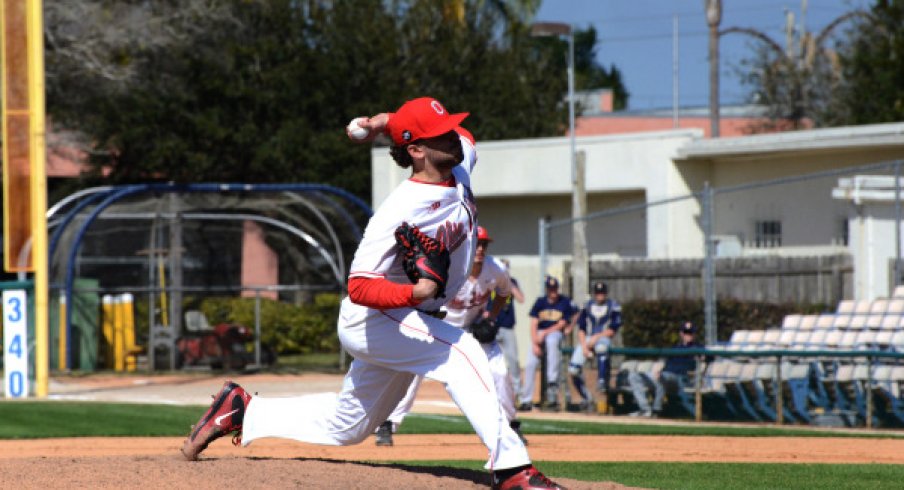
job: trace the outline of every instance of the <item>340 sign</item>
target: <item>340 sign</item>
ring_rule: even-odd
[[[7,397],[16,398],[27,397],[29,392],[28,379],[27,302],[26,292],[22,290],[7,290],[2,293],[3,311],[3,333],[4,387],[4,391]]]

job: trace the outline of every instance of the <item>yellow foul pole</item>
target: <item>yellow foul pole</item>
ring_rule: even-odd
[[[46,184],[46,141],[44,57],[43,32],[43,2],[39,0],[26,0],[28,15],[27,19],[28,57],[30,113],[31,169],[31,182],[32,258],[34,266],[35,336],[36,395],[40,398],[46,397],[48,393],[49,343],[48,262],[46,213],[47,207]]]

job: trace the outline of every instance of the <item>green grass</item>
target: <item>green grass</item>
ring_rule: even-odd
[[[303,372],[308,373],[312,372],[336,374],[344,374],[347,369],[347,365],[344,369],[340,368],[339,362],[340,358],[338,353],[310,353],[308,354],[282,355],[277,358],[277,363],[275,367],[268,369],[268,371],[282,373],[299,373]],[[348,357],[345,363],[350,363],[352,358]]]
[[[539,461],[535,464],[550,478],[568,478],[585,481],[614,481],[624,485],[660,489],[710,489],[714,490],[737,489],[797,489],[802,488],[825,489],[898,489],[904,479],[904,465],[848,464],[835,465],[827,464],[690,463],[603,462],[595,463],[553,462]],[[478,471],[483,468],[483,462],[459,461],[409,461],[404,464],[411,466],[430,466],[462,468]]]
[[[86,402],[33,401],[2,401],[0,405],[0,439],[19,438],[71,437],[90,436],[176,436],[185,434],[191,424],[198,419],[207,407]],[[899,438],[904,434],[886,433],[861,434],[850,432],[815,430],[800,428],[708,426],[704,425],[657,425],[562,421],[531,419],[522,419],[522,430],[527,434],[643,435],[669,435],[749,437],[792,436],[870,438]],[[400,430],[401,434],[471,434],[474,430],[463,416],[420,414],[409,414]]]
[[[14,439],[59,437],[106,436],[175,436],[187,434],[191,425],[196,422],[205,409],[201,407],[186,407],[178,406],[76,402],[7,401],[0,403],[0,439]]]
[[[876,465],[693,463],[608,462],[602,463],[541,462],[537,465],[549,476],[588,481],[612,481],[631,486],[668,489],[736,489],[820,488],[871,489],[900,488],[904,477],[904,465]],[[0,439],[96,436],[184,436],[206,407],[190,406],[44,401],[1,401],[0,406]],[[637,425],[528,419],[523,421],[523,430],[529,434],[689,435],[744,436],[775,436],[902,437],[896,434],[862,434],[767,427],[753,428],[697,426]],[[411,434],[435,433],[474,433],[463,417],[420,414],[410,414],[400,432]],[[483,461],[403,461],[395,464],[408,467],[451,467],[482,471]],[[597,450],[588,446],[587,451]]]
[[[788,428],[768,426],[758,427],[739,427],[696,425],[658,425],[597,422],[582,422],[529,419],[522,419],[521,430],[527,434],[573,434],[596,435],[651,435],[696,436],[759,437],[840,437],[863,438],[904,438],[904,433],[877,433],[863,434],[846,431],[831,431],[802,428]],[[400,429],[401,434],[462,434],[473,433],[473,429],[463,416],[423,414],[409,414]]]

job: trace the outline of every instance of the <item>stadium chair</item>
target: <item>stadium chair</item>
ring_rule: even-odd
[[[894,416],[893,407],[896,396],[894,392],[896,387],[892,384],[892,371],[894,366],[887,364],[879,364],[874,368],[870,392],[873,397],[874,403],[874,410],[877,416],[882,422],[882,426],[896,425],[897,421]]]
[[[888,307],[885,314],[888,315],[904,315],[904,298],[891,298],[888,303]]]
[[[890,365],[881,365],[875,370],[872,389],[877,410],[885,425],[900,426],[904,425],[904,400],[902,396],[904,392],[904,366]]]
[[[883,329],[876,333],[875,342],[875,347],[880,350],[887,350],[891,348],[892,340],[894,332],[891,330],[887,330]]]
[[[876,298],[871,304],[869,314],[872,315],[885,315],[888,308],[889,302],[889,298]]]
[[[782,331],[781,329],[773,328],[764,331],[764,335],[762,341],[763,347],[767,349],[771,349],[775,348],[777,344]]]
[[[843,314],[838,314],[833,325],[834,328],[843,330],[849,328],[853,318],[852,314],[845,313]]]
[[[793,413],[795,418],[800,421],[806,423],[810,423],[811,419],[809,412],[811,395],[810,392],[810,374],[811,366],[807,363],[792,364],[785,361],[782,365],[782,393],[784,404],[787,410]]]
[[[865,314],[856,314],[851,317],[850,323],[847,328],[851,330],[860,330],[866,327],[869,316]]]
[[[904,285],[900,285],[895,287],[892,297],[897,298],[904,298]]]
[[[849,364],[838,364],[833,371],[825,371],[822,380],[824,390],[828,398],[829,406],[830,410],[836,412],[849,412],[853,410],[849,402],[842,389],[842,385],[848,383],[852,380],[853,365]]]
[[[783,318],[782,329],[797,329],[800,323],[801,319],[801,315],[795,314],[787,315]]]
[[[876,343],[877,331],[871,330],[863,330],[857,335],[855,343],[855,348],[858,350],[872,350],[876,349]]]
[[[761,350],[762,348],[763,340],[765,336],[765,330],[753,330],[749,332],[746,341],[745,350]]]
[[[872,302],[868,300],[856,300],[854,307],[853,314],[859,314],[864,315],[869,313],[872,307]]]
[[[702,398],[702,406],[704,414],[707,419],[726,420],[734,420],[738,418],[737,411],[727,396],[724,384],[732,366],[739,363],[725,358],[720,358],[708,363],[704,374],[701,394]],[[685,389],[689,396],[694,396],[693,387],[689,387]]]
[[[857,363],[855,364],[842,366],[839,370],[839,384],[840,392],[845,401],[846,406],[850,409],[854,411],[861,420],[865,420],[866,416],[866,384],[869,378],[869,371],[870,367],[865,363]]]
[[[788,347],[788,349],[793,350],[806,350],[808,347],[810,338],[814,332],[810,330],[801,330],[796,333],[792,342]]]
[[[807,350],[823,350],[826,346],[825,342],[830,330],[823,330],[819,329],[813,331],[807,342]]]
[[[798,330],[812,330],[815,326],[819,317],[818,315],[803,315],[798,326]]]
[[[882,322],[885,318],[884,314],[872,314],[867,317],[866,328],[873,330],[878,330],[881,326]]]
[[[849,314],[853,313],[855,308],[855,304],[856,304],[854,300],[843,300],[838,303],[837,313],[842,314]]]
[[[822,314],[818,316],[814,329],[827,330],[833,328],[835,323],[839,316],[835,314]]]
[[[728,345],[744,346],[746,344],[748,336],[751,332],[748,330],[735,330],[732,334],[729,340]],[[738,349],[732,349],[735,350],[740,350]]]
[[[769,421],[777,421],[777,416],[775,400],[776,363],[771,361],[758,363],[751,379],[743,378],[742,385],[758,413],[765,419]],[[796,420],[787,408],[783,412],[785,419],[790,422]]]
[[[891,343],[891,347],[894,351],[899,352],[904,352],[904,330],[898,330],[893,333]]]
[[[754,408],[741,385],[744,380],[753,378],[756,370],[756,364],[752,363],[733,363],[729,365],[723,385],[725,389],[727,398],[734,408],[736,413],[739,418],[757,421],[762,421],[761,417]]]
[[[880,330],[885,331],[892,332],[899,328],[902,318],[901,316],[895,315],[887,315],[882,319],[882,323],[880,325]]]
[[[776,346],[782,348],[786,348],[793,344],[797,331],[795,330],[790,330],[782,329],[779,337],[776,342]]]
[[[856,350],[856,344],[857,338],[861,331],[849,330],[843,333],[837,347],[839,351],[849,351]]]

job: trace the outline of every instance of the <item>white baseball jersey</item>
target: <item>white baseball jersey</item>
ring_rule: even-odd
[[[480,273],[477,278],[468,277],[453,299],[446,306],[447,312],[446,321],[451,324],[462,328],[472,323],[484,311],[493,291],[500,296],[507,297],[512,295],[512,287],[510,279],[502,263],[490,256],[486,256]]]
[[[489,453],[487,469],[505,469],[531,464],[526,449],[509,425],[497,398],[493,373],[483,348],[470,334],[424,312],[436,310],[447,301],[443,298],[425,301],[415,309],[405,307],[381,310],[355,304],[347,297],[342,303],[338,321],[338,336],[342,346],[354,357],[340,393],[333,399],[309,396],[274,398],[254,396],[248,404],[243,422],[243,446],[263,437],[284,437],[311,443],[345,445],[360,443],[388,418],[418,375],[441,382],[472,424]],[[468,274],[476,244],[476,210],[470,187],[470,173],[476,161],[476,151],[470,139],[461,137],[465,160],[453,170],[454,186],[432,185],[409,180],[400,184],[379,208],[369,222],[352,264],[350,277],[385,278],[405,285],[409,282],[402,268],[393,232],[403,221],[417,226],[426,234],[444,242],[450,253],[450,266],[446,292],[450,296],[462,287]]]
[[[380,206],[369,222],[351,265],[349,277],[384,278],[394,282],[406,284],[410,282],[403,271],[400,250],[395,241],[394,230],[404,222],[418,226],[423,233],[444,243],[450,254],[449,275],[445,290],[447,298],[427,299],[416,308],[423,311],[437,311],[454,292],[461,288],[469,272],[476,244],[476,208],[470,186],[470,173],[476,162],[476,152],[470,141],[463,137],[464,161],[452,170],[455,186],[447,186],[421,183],[410,179],[401,183]],[[347,299],[343,303],[343,308],[368,308],[356,305]]]

